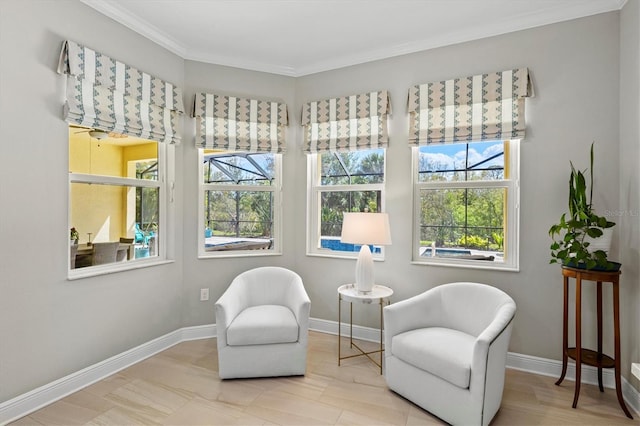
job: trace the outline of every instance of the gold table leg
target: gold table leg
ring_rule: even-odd
[[[353,302],[350,302],[350,315],[349,342],[351,348],[356,348],[360,353],[354,355],[342,356],[341,353],[341,315],[342,297],[339,293],[338,300],[339,307],[338,312],[338,366],[340,366],[342,360],[361,356],[365,356],[377,366],[380,368],[380,374],[383,374],[383,354],[384,350],[383,343],[383,309],[385,302],[382,298],[379,302],[380,306],[380,332],[379,349],[367,352],[358,346],[358,344],[353,341]],[[370,355],[380,353],[380,362],[377,361]],[[386,304],[391,303],[388,300]]]
[[[338,366],[340,366],[341,362],[341,312],[342,298],[340,294],[338,296],[339,313],[338,322]]]

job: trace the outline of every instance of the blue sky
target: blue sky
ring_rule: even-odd
[[[459,169],[464,167],[466,144],[437,144],[420,147],[421,157],[426,158],[429,163],[439,165],[438,169],[450,169],[454,168],[454,163]],[[487,142],[478,142],[470,144],[469,149],[469,160],[470,164],[475,164],[498,153],[503,151],[503,146],[502,141],[489,141]],[[483,166],[497,165],[504,166],[504,156],[500,156],[490,162],[483,164]]]

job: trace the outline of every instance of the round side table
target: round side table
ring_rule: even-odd
[[[348,284],[338,287],[338,306],[339,310],[338,327],[338,365],[340,365],[342,360],[361,356],[365,356],[380,368],[380,374],[382,374],[383,338],[383,309],[384,305],[388,305],[393,292],[391,288],[380,285],[374,285],[371,292],[364,293],[358,292],[354,284]],[[357,344],[353,342],[353,302],[357,303],[370,304],[375,303],[380,305],[380,334],[379,349],[372,351],[363,351]],[[341,311],[342,301],[346,301],[350,303],[350,316],[349,325],[350,333],[349,338],[350,346],[355,348],[361,353],[342,357],[341,354],[341,340],[342,318]],[[377,353],[381,355],[379,364],[371,355]]]

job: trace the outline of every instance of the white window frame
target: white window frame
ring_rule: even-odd
[[[68,223],[71,224],[71,185],[75,183],[105,185],[118,185],[130,187],[159,188],[158,202],[159,206],[159,228],[157,245],[158,249],[157,256],[137,259],[125,262],[119,262],[74,269],[68,267],[68,280],[77,279],[136,269],[173,262],[167,255],[171,252],[168,248],[172,242],[169,230],[173,221],[169,216],[170,209],[168,205],[173,203],[173,193],[175,173],[175,146],[157,142],[158,180],[146,180],[127,177],[110,176],[79,173],[69,173],[68,180]],[[68,257],[67,265],[71,264]]]
[[[213,258],[245,257],[268,256],[282,255],[282,154],[274,154],[274,168],[275,176],[272,186],[261,185],[205,184],[203,179],[204,173],[204,148],[198,148],[198,177],[199,185],[198,208],[198,226],[197,230],[198,258],[202,259]],[[267,250],[239,250],[205,251],[205,238],[203,230],[205,229],[204,216],[202,209],[205,201],[205,192],[210,190],[221,191],[264,191],[273,193],[273,242],[271,248]],[[233,154],[235,151],[220,151],[220,153],[226,153]]]
[[[381,191],[381,201],[380,212],[386,212],[385,201],[386,171],[387,159],[387,150],[383,148],[384,156],[384,169],[383,167],[384,178],[383,183],[369,184],[337,185],[321,185],[320,153],[307,154],[307,216],[306,220],[307,236],[307,241],[306,256],[312,256],[338,258],[357,259],[358,255],[357,251],[352,252],[331,250],[319,248],[317,244],[321,237],[321,196],[323,192]],[[383,261],[385,258],[385,247],[382,245],[380,253],[372,253],[373,261]]]
[[[426,265],[509,271],[519,271],[520,186],[519,182],[520,176],[520,140],[503,141],[508,145],[508,154],[504,168],[509,170],[509,179],[484,181],[426,182],[419,182],[419,147],[412,147],[413,212],[412,264]],[[420,194],[421,190],[434,189],[460,189],[463,188],[504,188],[506,192],[506,220],[504,245],[505,249],[505,261],[501,262],[420,256],[420,236],[421,204]]]

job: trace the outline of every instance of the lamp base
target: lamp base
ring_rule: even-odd
[[[359,293],[369,293],[372,291],[374,283],[374,268],[372,254],[368,245],[362,245],[357,258],[355,278],[356,284],[356,288]]]

